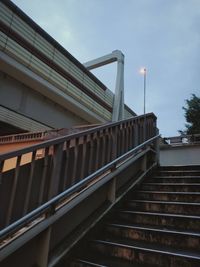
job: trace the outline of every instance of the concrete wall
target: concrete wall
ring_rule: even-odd
[[[200,145],[194,144],[196,145],[188,144],[182,144],[184,145],[174,146],[165,145],[167,146],[161,146],[160,151],[160,164],[161,166],[180,165],[200,165]]]
[[[8,75],[0,71],[0,105],[31,119],[39,122],[51,128],[68,128],[72,126],[77,125],[88,124],[88,122],[75,114],[64,108],[60,106],[51,100],[20,82]]]

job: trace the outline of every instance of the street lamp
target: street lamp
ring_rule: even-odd
[[[146,68],[142,68],[141,67],[140,72],[144,77],[144,116],[146,113],[146,72],[147,72]]]
[[[144,77],[144,125],[143,130],[144,142],[146,139],[146,75],[147,71],[146,68],[142,68],[141,67],[140,72]]]

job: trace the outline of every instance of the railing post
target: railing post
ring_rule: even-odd
[[[112,146],[111,148],[112,142],[112,128],[108,128],[108,134],[106,146],[107,146],[107,151],[106,149],[107,153],[106,158],[106,163],[110,162],[111,160],[111,156]]]
[[[133,130],[134,138],[134,147],[136,147],[139,143],[139,139],[138,128],[138,124],[136,124],[132,127],[134,127],[134,132]]]
[[[77,177],[77,172],[78,162],[79,146],[80,138],[76,138],[75,140],[74,155],[74,163],[72,173],[72,177],[71,182],[72,180],[72,185],[76,183],[76,179],[81,177]]]
[[[90,141],[89,156],[88,170],[88,174],[91,174],[94,170],[94,134],[93,132],[90,136]]]
[[[117,126],[113,127],[111,132],[112,138],[112,146],[111,150],[112,149],[111,153],[112,153],[111,157],[111,161],[115,159],[116,159],[117,155],[117,127],[115,127]],[[116,197],[116,178],[113,178],[112,181],[110,181],[108,189],[107,196],[108,200],[112,203],[115,201]]]
[[[126,124],[124,123],[122,123],[121,132],[121,153],[119,154],[124,154],[125,152],[125,147],[126,139],[125,141],[126,137],[126,133],[125,135],[126,128]]]
[[[52,154],[53,159],[53,163],[51,176],[50,181],[49,190],[48,199],[49,199],[56,195],[58,192],[59,181],[61,168],[62,160],[63,147],[63,143],[59,144],[54,146],[53,156]]]
[[[102,139],[102,150],[101,155],[102,153],[101,162],[100,166],[104,166],[106,162],[106,155],[107,157],[106,153],[107,155],[106,151],[107,153],[106,142],[106,133],[107,135],[106,130],[103,130]]]
[[[0,185],[2,182],[2,174],[4,166],[4,160],[2,161],[0,161]]]
[[[142,165],[141,168],[144,173],[147,169],[147,157],[146,153],[143,157],[142,161]]]
[[[66,140],[65,149],[65,159],[64,166],[65,164],[63,176],[64,177],[63,180],[63,192],[66,189],[70,182],[70,180],[68,176],[69,160],[70,143],[70,142],[69,139],[67,142]]]
[[[112,152],[111,159],[112,160],[114,160],[117,156],[117,130],[116,126],[112,128],[112,149],[111,154]]]
[[[96,137],[96,153],[95,166],[95,170],[97,170],[99,168],[100,164],[99,160],[100,158],[100,138],[101,134],[100,131],[98,131]]]
[[[82,155],[83,159],[81,163],[81,165],[80,178],[82,179],[84,178],[86,166],[87,162],[85,162],[86,160],[85,161],[86,157],[86,150],[87,140],[88,136],[86,134],[83,138],[83,142],[82,147],[83,145],[83,150]]]
[[[12,217],[13,208],[15,200],[17,189],[19,175],[21,159],[21,155],[20,154],[17,158],[16,166],[14,175],[14,179],[12,183],[12,188],[10,194],[10,199],[8,208],[6,218],[6,226],[9,225],[10,222]]]
[[[47,267],[48,263],[49,246],[51,234],[51,227],[48,228],[38,236],[37,241],[37,249],[36,258],[36,262],[35,262],[37,266],[43,267]]]
[[[109,185],[107,195],[108,200],[112,203],[114,203],[116,198],[116,178],[113,178],[109,183]]]
[[[44,150],[44,160],[42,172],[41,180],[40,189],[39,198],[38,202],[40,206],[41,205],[44,199],[44,196],[45,184],[47,172],[48,164],[49,151],[49,147],[46,147]]]
[[[33,180],[34,170],[36,158],[36,154],[37,152],[36,150],[32,152],[31,163],[30,169],[30,173],[28,179],[28,184],[26,192],[25,200],[24,204],[23,215],[25,215],[28,211],[29,207],[29,203],[31,195]]]

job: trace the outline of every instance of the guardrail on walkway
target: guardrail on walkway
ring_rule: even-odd
[[[200,142],[200,134],[194,134],[192,135],[184,135],[169,137],[164,137],[163,140],[164,144],[168,144],[172,146],[174,146],[186,144],[199,144]]]
[[[101,126],[82,132],[58,138],[20,150],[0,155],[2,166],[11,156],[16,158],[16,168],[12,170],[1,173],[0,197],[2,201],[0,203],[3,213],[0,235],[0,261],[2,267],[13,266],[17,261],[20,266],[33,266],[54,267],[87,232],[118,202],[158,164],[158,138],[156,126],[156,118],[152,113],[145,116],[140,116],[127,120]],[[32,162],[21,166],[21,158],[28,153],[32,155]],[[42,158],[36,159],[37,150],[45,150]],[[146,121],[146,129],[143,128]]]
[[[67,189],[110,162],[152,137],[156,135],[156,118],[154,114],[146,114],[146,118],[143,116],[139,116],[126,120],[101,126],[82,132],[58,138],[16,151],[11,152],[0,155],[0,178],[1,182],[0,187],[0,207],[1,211],[0,226],[2,228],[19,219],[60,193]],[[2,171],[5,163],[12,158],[15,160],[15,168],[5,172]],[[31,155],[30,163],[22,165],[23,159],[27,154]],[[38,150],[43,151],[43,157],[39,159],[36,156]],[[144,129],[144,123],[146,120],[146,131]],[[144,137],[145,131],[147,135]]]

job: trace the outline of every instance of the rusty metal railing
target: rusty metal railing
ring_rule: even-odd
[[[156,135],[156,116],[151,113],[144,116],[138,116],[130,119],[108,124],[81,132],[51,140],[19,150],[0,155],[0,174],[1,178],[0,191],[0,206],[1,212],[0,223],[0,227],[3,228],[24,216],[48,201],[57,195],[65,191],[114,160],[125,154]],[[15,162],[15,168],[8,171],[3,171],[4,165],[9,163],[11,160]],[[36,156],[38,150],[42,151],[42,156],[38,159]],[[146,131],[144,131],[144,124],[146,121]],[[29,162],[26,161],[26,157],[29,157]]]

